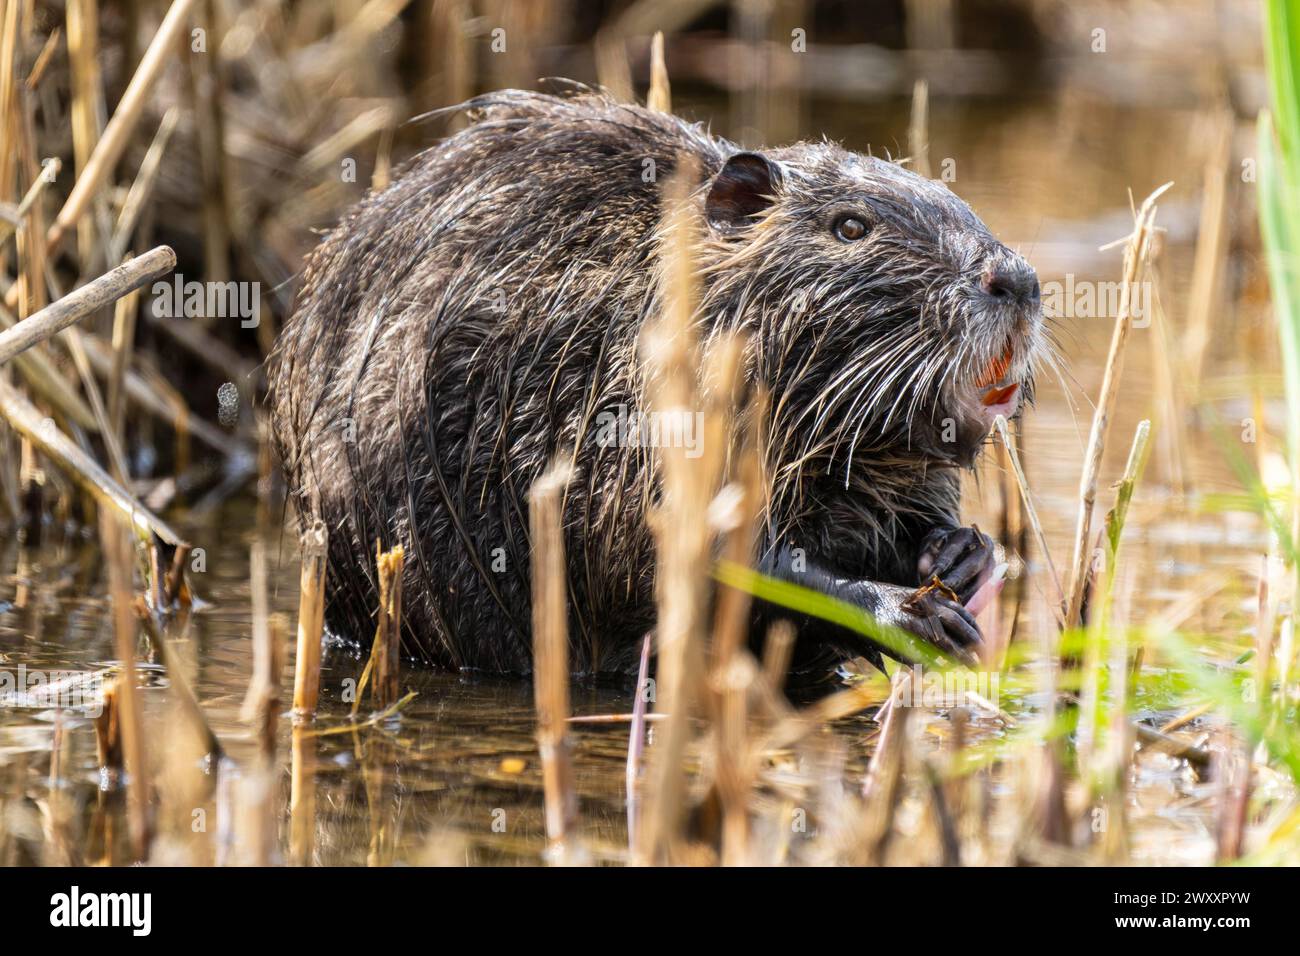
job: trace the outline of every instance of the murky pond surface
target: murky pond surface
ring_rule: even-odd
[[[1165,343],[1154,326],[1133,330],[1097,508],[1103,512],[1138,419],[1155,418],[1154,451],[1130,519],[1120,591],[1134,621],[1200,595],[1186,626],[1206,632],[1205,652],[1228,660],[1244,647],[1264,531],[1253,517],[1200,507],[1206,495],[1234,490],[1232,474],[1208,429],[1174,425],[1159,409],[1162,364],[1182,341],[1204,156],[1198,115],[1181,110],[1121,109],[1062,96],[994,104],[936,101],[932,107],[931,164],[954,163],[954,189],[971,202],[997,235],[1033,260],[1044,280],[1119,278],[1121,250],[1097,251],[1129,229],[1128,188],[1138,198],[1170,179],[1159,222],[1168,228],[1159,265],[1160,298],[1170,326]],[[411,862],[537,862],[545,839],[531,690],[525,683],[407,668],[401,683],[417,695],[396,718],[291,742],[288,718],[282,718],[276,773],[280,857],[289,856],[289,754],[294,746],[315,780],[314,861],[323,864]],[[32,706],[0,708],[0,786],[5,816],[0,863],[121,860],[122,808],[101,795],[93,726],[84,715]],[[239,713],[251,671],[249,549],[257,528],[253,501],[241,497],[201,524],[177,508],[166,517],[206,553],[206,570],[194,576],[194,588],[210,606],[194,615],[179,647],[200,703],[233,762],[214,777],[213,793],[192,801],[212,839],[198,858],[176,851],[176,862],[234,858],[222,838],[240,801],[222,801],[223,788],[254,762],[255,744]],[[39,548],[0,543],[0,668],[85,672],[111,662],[113,641],[97,540],[51,527]],[[1045,376],[1024,434],[1025,463],[1058,568],[1068,565],[1081,461],[1114,314],[1059,321],[1059,348],[1067,364],[1064,383]],[[1212,851],[1209,798],[1176,761],[1140,762],[1132,811],[1136,857],[1149,862],[1205,862]],[[581,832],[596,860],[618,861],[625,848],[624,788],[627,724],[577,724],[576,767]],[[906,103],[874,107],[814,106],[807,129],[825,131],[854,148],[905,151]],[[1237,344],[1254,316],[1241,307],[1218,316],[1206,366],[1207,392],[1241,394],[1225,415],[1232,423],[1251,414],[1249,388],[1234,378],[1252,369]],[[363,665],[356,653],[334,646],[326,653],[320,731],[345,729],[350,705],[343,696]],[[298,571],[290,533],[269,539],[273,610],[294,617]],[[839,721],[834,732],[846,747],[845,777],[860,777],[876,725],[869,713]],[[631,687],[578,685],[572,691],[576,714],[622,714],[631,710]],[[1040,557],[1032,555],[1024,634],[1040,624],[1047,578]],[[141,676],[149,721],[169,721],[163,675],[146,667]],[[969,486],[969,519],[993,526],[992,470]],[[58,814],[51,810],[51,759],[58,727]],[[1242,235],[1250,235],[1251,207],[1238,204]],[[66,820],[63,841],[54,836],[54,818]],[[1024,702],[1002,700],[1013,714]]]

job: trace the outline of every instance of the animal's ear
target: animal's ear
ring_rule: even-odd
[[[779,166],[761,154],[742,151],[730,157],[714,179],[705,202],[706,219],[711,226],[721,231],[728,232],[747,225],[770,205],[781,181]]]

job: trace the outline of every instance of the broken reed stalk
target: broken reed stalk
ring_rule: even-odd
[[[241,709],[240,719],[252,726],[258,738],[264,763],[269,766],[274,759],[276,727],[280,711],[281,676],[283,667],[283,645],[280,628],[273,625],[269,613],[268,578],[264,545],[260,540],[254,540],[250,554],[250,577],[252,604],[252,648],[253,670],[247,694]]]
[[[96,740],[97,761],[102,773],[107,770],[112,780],[120,776],[123,766],[121,734],[121,699],[118,689],[120,674],[115,674],[104,679],[100,712],[92,719]]]
[[[564,493],[571,474],[569,465],[556,462],[532,486],[529,493],[532,589],[532,622],[534,661],[533,677],[539,751],[542,765],[546,829],[551,855],[563,859],[576,810],[567,722],[570,712],[567,613],[567,580],[562,520]]]
[[[14,387],[0,379],[0,413],[19,434],[28,440],[58,465],[99,501],[122,513],[132,525],[138,537],[145,541],[152,541],[154,534],[172,546],[188,545],[175,531],[151,512],[126,489],[116,481],[85,452],[65,435]]]
[[[175,252],[166,246],[160,246],[109,271],[0,333],[0,366],[17,355],[91,314],[172,271],[176,264]]]
[[[710,564],[711,536],[708,514],[725,450],[706,438],[698,458],[687,458],[685,447],[656,448],[662,492],[656,511],[650,516],[655,533],[657,558],[656,591],[657,692],[655,710],[669,714],[651,758],[647,779],[646,806],[637,858],[646,864],[670,861],[681,839],[686,793],[683,761],[700,690],[709,577],[701,571]],[[659,255],[663,306],[659,317],[645,329],[640,345],[644,363],[644,398],[649,408],[670,420],[701,408],[698,337],[694,322],[697,282],[694,267],[699,215],[689,198],[698,170],[685,156],[680,167],[664,188],[661,239]]]
[[[399,699],[400,659],[400,637],[402,594],[402,575],[404,564],[404,548],[399,544],[386,553],[379,550],[380,546],[376,540],[376,558],[380,597],[376,633],[372,654],[374,663],[372,679],[372,696],[379,709],[387,709]]]
[[[295,718],[310,719],[316,712],[319,693],[325,588],[324,584],[328,550],[328,532],[325,523],[319,520],[303,533],[301,539],[301,559],[300,592],[295,663],[294,706]]]
[[[902,792],[903,767],[908,735],[908,725],[913,709],[906,700],[912,693],[913,674],[910,670],[901,669],[895,673],[891,690],[885,709],[884,722],[862,786],[864,813],[860,862],[878,865],[883,863],[892,835],[895,815]]]
[[[744,376],[744,338],[730,333],[718,339],[707,355],[703,372],[704,442],[705,457],[696,461],[706,495],[721,480],[726,459],[735,461],[736,478],[711,499],[708,511],[727,536],[722,550],[726,559],[746,567],[754,565],[757,530],[764,501],[760,448],[765,407],[762,394],[755,398],[744,440],[733,440],[733,423]],[[751,595],[742,589],[723,587],[717,597],[711,651],[708,701],[715,728],[715,783],[723,814],[722,864],[740,865],[748,858],[748,798],[755,767],[748,739],[748,700],[751,687],[760,679],[760,672],[751,655],[742,651],[750,621]]]
[[[108,262],[115,262],[126,254],[131,237],[153,189],[158,177],[164,152],[180,118],[179,106],[171,106],[163,117],[153,140],[141,163],[117,218],[109,245]]]
[[[107,377],[106,404],[106,416],[118,447],[125,446],[125,400],[123,382],[133,349],[138,308],[138,293],[132,293],[116,301],[112,329],[112,363]]]
[[[779,620],[769,627],[764,643],[762,665],[764,678],[772,692],[782,692],[792,657],[797,632],[793,624],[786,620]]]
[[[1132,497],[1145,460],[1150,434],[1150,420],[1143,420],[1137,425],[1123,476],[1116,486],[1115,503],[1106,515],[1100,538],[1101,561],[1090,561],[1087,593],[1094,595],[1086,632],[1076,749],[1086,777],[1090,809],[1101,806],[1108,822],[1101,839],[1103,857],[1112,863],[1127,859],[1127,830],[1124,815],[1124,798],[1133,734],[1127,720],[1128,652],[1123,628],[1112,638],[1110,625],[1114,584],[1117,579],[1119,546]]]
[[[664,33],[657,30],[652,39],[651,48],[650,83],[646,103],[649,109],[668,114],[672,113],[670,84],[664,56]]]
[[[95,195],[111,173],[122,154],[141,115],[148,97],[169,59],[178,48],[178,39],[189,24],[189,14],[195,0],[174,0],[157,32],[143,56],[104,131],[76,181],[63,207],[48,231],[47,242],[51,253],[56,250],[67,232],[76,226]]]
[[[718,497],[717,505],[728,499],[724,517],[727,524],[721,556],[737,565],[751,568],[754,564],[759,525],[765,505],[763,471],[760,456],[763,423],[767,409],[766,394],[758,388],[748,410],[748,433],[736,451],[737,464],[735,479]],[[711,668],[724,670],[745,643],[750,623],[751,593],[743,589],[721,586],[717,595],[711,649]],[[714,395],[715,424],[728,428],[734,416],[734,398],[742,384],[743,366],[743,342],[736,336],[721,342],[711,370],[721,373],[715,384],[725,390],[725,395]],[[719,430],[718,439],[725,442],[730,438],[725,430]]]
[[[1113,586],[1116,559],[1130,504],[1146,458],[1151,428],[1151,420],[1144,419],[1138,423],[1123,474],[1116,487],[1115,504],[1105,517],[1103,534],[1107,566],[1111,571],[1110,582]],[[1104,616],[1110,600],[1110,587],[1105,593],[1105,603],[1101,612]]]
[[[116,655],[119,659],[120,673],[117,683],[119,702],[119,728],[125,773],[128,818],[133,858],[142,863],[149,857],[149,824],[148,773],[145,759],[142,705],[139,697],[135,664],[137,630],[132,598],[132,560],[131,547],[116,515],[107,510],[100,510],[100,532],[112,603]]]
[[[1155,202],[1173,183],[1166,183],[1146,198],[1136,214],[1134,230],[1128,239],[1125,251],[1121,297],[1089,440],[1079,491],[1080,503],[1065,619],[1066,629],[1077,628],[1080,624],[1083,597],[1088,573],[1089,544],[1098,477],[1111,417],[1117,397],[1124,350],[1132,323],[1133,296],[1143,268],[1149,257],[1156,209]]]
[[[911,155],[911,166],[917,174],[927,179],[931,178],[931,169],[929,161],[928,120],[928,83],[923,79],[919,79],[914,82],[909,132],[909,151]]]
[[[62,161],[57,158],[51,158],[45,162],[42,174],[36,177],[15,210],[12,221],[6,217],[0,217],[0,241],[2,241],[20,225],[48,185],[54,182],[61,169]]]

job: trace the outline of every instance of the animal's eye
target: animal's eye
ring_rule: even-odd
[[[867,232],[867,225],[861,218],[851,215],[839,217],[834,223],[833,231],[837,238],[847,242],[858,240],[864,237]]]

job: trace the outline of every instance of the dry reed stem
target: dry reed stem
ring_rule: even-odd
[[[901,668],[894,677],[879,738],[863,782],[862,791],[864,812],[860,861],[878,865],[883,864],[892,837],[894,820],[902,790],[905,756],[908,739],[908,726],[914,709],[905,702],[911,692],[912,672]]]
[[[764,677],[771,691],[778,694],[782,691],[791,661],[797,632],[793,624],[786,620],[776,621],[768,630],[763,649],[762,665]]]
[[[173,270],[176,263],[175,253],[167,246],[160,246],[113,269],[0,333],[0,366],[22,352],[122,297]]]
[[[205,277],[211,282],[224,282],[230,279],[230,216],[227,152],[225,134],[224,57],[210,54],[183,57],[199,157],[199,169],[202,192],[202,239]],[[221,20],[222,8],[212,0],[204,0],[202,9],[197,12],[196,21],[207,30],[212,51],[220,50],[226,34]],[[211,324],[211,316],[203,316],[197,325]]]
[[[743,589],[720,586],[715,598],[716,608],[711,643],[710,679],[711,709],[715,724],[716,785],[723,812],[723,865],[740,865],[747,860],[748,796],[756,769],[748,735],[747,701],[750,689],[762,674],[743,646],[750,627],[751,594]],[[765,502],[760,449],[766,406],[762,392],[751,403],[748,433],[740,443],[732,438],[738,396],[743,385],[744,340],[732,334],[719,340],[710,354],[705,373],[705,446],[720,450],[736,447],[732,458],[737,478],[712,499],[710,515],[726,535],[722,550],[724,558],[746,568],[753,565],[761,513]],[[710,484],[718,480],[705,473]]]
[[[597,79],[599,86],[618,102],[632,102],[635,97],[624,37],[614,34],[605,27],[595,38],[593,44]]]
[[[1214,710],[1214,702],[1206,702],[1192,708],[1173,718],[1157,729],[1163,734],[1170,734],[1186,726],[1202,716]]]
[[[391,107],[383,105],[356,116],[343,127],[315,146],[299,160],[297,174],[306,179],[334,166],[340,159],[353,153],[356,148],[377,134],[391,127],[395,120]]]
[[[115,774],[120,774],[123,766],[121,731],[120,696],[118,690],[119,674],[104,678],[100,712],[92,719],[95,734],[97,763],[100,768]]]
[[[151,196],[159,174],[164,153],[180,118],[179,108],[173,105],[164,116],[139,168],[118,215],[109,244],[109,262],[119,261],[126,253],[131,236],[147,203]]]
[[[581,724],[630,723],[638,719],[646,723],[654,723],[664,719],[669,715],[652,713],[643,713],[639,716],[634,712],[624,713],[580,715],[568,717],[568,723]]]
[[[637,858],[649,864],[673,859],[679,845],[685,808],[686,780],[682,764],[690,731],[689,721],[698,701],[703,665],[703,642],[709,579],[701,570],[709,564],[711,539],[708,513],[726,452],[717,421],[707,422],[699,458],[689,459],[684,448],[657,448],[662,491],[659,507],[651,517],[657,543],[656,599],[657,685],[656,711],[669,713],[650,763],[646,810]],[[663,416],[689,416],[702,406],[694,309],[697,300],[694,255],[698,234],[698,212],[690,202],[690,192],[698,171],[686,158],[665,188],[660,241],[662,313],[645,331],[641,344],[645,367],[645,396],[649,407]],[[728,381],[726,372],[721,370],[712,381]]]
[[[1268,578],[1268,554],[1262,557],[1257,590],[1255,637],[1256,671],[1255,678],[1258,691],[1257,698],[1262,726],[1270,726],[1274,712],[1272,668],[1275,648],[1275,619],[1269,593]],[[1283,679],[1278,683],[1279,695],[1285,695],[1287,682]]]
[[[376,705],[381,709],[388,708],[400,698],[400,640],[402,593],[402,575],[404,564],[404,548],[399,544],[386,553],[380,553],[378,540],[375,547],[380,599],[372,657],[374,662],[372,692]]]
[[[33,64],[32,68],[24,84],[28,91],[34,91],[38,89],[46,71],[58,48],[62,37],[61,27],[55,26],[48,36],[45,43]]]
[[[138,536],[147,541],[156,535],[169,545],[176,546],[185,544],[182,538],[164,522],[141,504],[130,492],[117,482],[12,386],[0,379],[0,413],[16,431],[57,464],[98,500],[122,513],[130,521]]]
[[[4,240],[24,221],[47,186],[55,181],[62,165],[61,160],[57,158],[51,158],[43,168],[43,173],[34,179],[14,213],[14,222],[4,217],[0,217],[0,241]]]
[[[748,408],[748,434],[736,451],[735,480],[715,498],[714,509],[729,491],[735,492],[730,508],[726,509],[725,539],[722,550],[723,558],[739,566],[752,567],[754,563],[759,524],[766,502],[760,449],[762,441],[762,424],[766,417],[767,405],[765,393],[758,389]],[[750,625],[751,594],[744,589],[720,586],[717,593],[711,648],[711,666],[715,669],[726,668],[744,644]],[[717,418],[728,427],[735,417],[734,402],[729,399],[741,386],[743,347],[740,340],[733,337],[721,344],[727,351],[723,359],[727,400],[718,410]],[[718,438],[725,441],[730,437],[723,433]]]
[[[533,683],[537,721],[537,739],[542,766],[546,829],[551,854],[558,863],[566,856],[576,808],[567,720],[570,713],[569,691],[567,581],[563,528],[563,497],[571,472],[567,465],[556,462],[532,485],[529,494],[532,585],[532,620],[534,663]]]
[[[940,853],[940,865],[947,867],[957,867],[962,865],[961,842],[956,821],[950,805],[943,775],[932,759],[922,759],[921,768],[929,790],[930,803],[939,837]]]
[[[595,63],[598,83],[620,102],[632,102],[635,98],[631,70],[627,53],[627,39],[643,37],[654,32],[674,33],[689,26],[698,17],[717,4],[717,0],[635,0],[623,8],[616,18],[602,26],[593,39]]]
[[[120,699],[119,725],[126,781],[127,809],[133,858],[142,862],[148,858],[150,837],[148,788],[149,780],[144,748],[145,744],[142,708],[138,690],[135,663],[137,629],[132,599],[132,557],[130,544],[116,516],[107,509],[100,512],[100,531],[104,556],[107,567],[112,605],[116,653],[121,671],[117,686]]]
[[[18,59],[18,45],[20,36],[19,19],[24,4],[11,2],[4,5],[3,12],[3,23],[0,27],[0,130],[4,135],[7,142],[16,119],[16,113],[13,108],[15,93],[16,64]],[[13,181],[13,174],[17,161],[17,151],[10,148],[0,150],[0,188],[7,191]],[[0,193],[0,199],[9,198]],[[15,291],[19,284],[15,282]]]
[[[328,551],[328,531],[323,521],[318,521],[303,533],[301,539],[301,559],[300,596],[297,631],[294,692],[294,709],[296,719],[310,719],[316,714],[319,692],[325,590],[324,585]]]
[[[99,424],[93,412],[80,395],[53,363],[45,346],[37,346],[12,358],[13,364],[33,393],[51,405],[68,420],[91,434],[98,434]],[[11,314],[0,305],[0,327],[9,328],[17,323]]]
[[[71,356],[94,415],[108,454],[109,464],[113,477],[124,485],[128,484],[130,479],[127,460],[116,430],[111,423],[102,393],[97,383],[83,344],[83,337],[78,329],[69,327],[63,330],[61,334]]]
[[[100,136],[100,118],[105,110],[102,79],[99,66],[98,23],[97,0],[68,0],[65,13],[71,94],[70,117],[75,170],[78,177],[82,176]],[[88,228],[79,235],[79,258],[82,264],[90,264],[96,253],[96,228]],[[102,207],[95,212],[102,213]]]
[[[1118,554],[1118,543],[1122,534],[1136,484],[1145,461],[1150,434],[1150,421],[1144,419],[1137,425],[1123,475],[1116,485],[1115,504],[1107,513],[1099,536],[1099,550],[1105,559],[1099,564],[1089,561],[1089,576],[1084,593],[1094,595],[1095,610],[1087,627],[1084,669],[1085,692],[1079,733],[1081,754],[1089,752],[1100,734],[1095,720],[1102,693],[1100,678],[1104,663],[1102,659],[1111,612],[1113,584]],[[1107,777],[1100,792],[1108,800],[1112,800],[1114,785],[1122,788],[1123,780],[1117,784]],[[1114,834],[1108,831],[1106,835],[1108,852],[1117,851]],[[1099,786],[1094,782],[1092,789],[1094,796]],[[1123,733],[1127,737],[1129,732],[1125,723]],[[1081,758],[1082,765],[1088,763],[1088,758]],[[1121,680],[1126,675],[1118,675],[1114,680]]]
[[[1098,478],[1111,417],[1117,397],[1124,350],[1132,323],[1132,296],[1144,265],[1149,258],[1155,212],[1155,201],[1173,184],[1167,183],[1156,190],[1144,200],[1135,217],[1135,226],[1125,249],[1121,300],[1107,359],[1099,398],[1094,416],[1079,489],[1080,506],[1076,531],[1065,624],[1067,628],[1079,627],[1083,597],[1088,571],[1088,550]]]
[[[247,694],[241,708],[240,719],[251,725],[258,738],[264,763],[269,766],[274,759],[276,730],[280,709],[281,676],[283,668],[284,652],[280,629],[272,624],[269,613],[268,579],[265,549],[260,540],[254,540],[250,553],[250,582],[252,601],[252,653],[253,669]]]
[[[1118,554],[1118,544],[1123,532],[1134,492],[1146,460],[1151,428],[1151,420],[1143,419],[1137,424],[1123,473],[1115,486],[1115,506],[1104,516],[1103,533],[1108,563],[1114,572],[1113,566]]]
[[[1212,324],[1218,313],[1220,302],[1219,288],[1227,251],[1228,176],[1235,115],[1229,109],[1216,114],[1204,173],[1202,199],[1190,294],[1187,301],[1187,329],[1183,344],[1185,362],[1187,395],[1197,395],[1206,350],[1212,337]]]
[[[914,82],[911,113],[909,128],[909,151],[911,155],[911,166],[917,174],[927,179],[931,178],[931,169],[929,160],[928,113],[928,83],[923,79],[919,79]]]
[[[755,753],[792,746],[817,729],[829,723],[856,714],[869,707],[883,703],[890,696],[872,684],[863,682],[832,694],[801,710],[783,716],[768,730],[758,737],[753,746]]]
[[[125,407],[124,380],[134,346],[139,297],[138,292],[129,294],[115,303],[112,333],[112,363],[107,376],[107,413],[110,426],[119,445],[125,443]]]
[[[1174,364],[1176,350],[1170,339],[1169,322],[1157,295],[1152,295],[1151,333],[1153,337],[1153,344],[1150,350],[1158,415],[1162,461],[1169,485],[1175,498],[1181,500],[1185,495],[1185,464],[1186,428],[1183,412],[1185,404],[1180,398],[1180,384],[1184,382]],[[1155,273],[1152,269],[1154,287]]]
[[[662,31],[656,31],[651,41],[651,60],[650,83],[646,102],[649,109],[668,114],[672,113],[670,84],[664,56],[664,35]]]
[[[120,157],[143,110],[147,98],[169,59],[178,47],[178,38],[188,25],[189,14],[195,0],[174,0],[151,43],[144,54],[103,133],[47,235],[47,244],[55,250],[67,232],[75,227]]]

